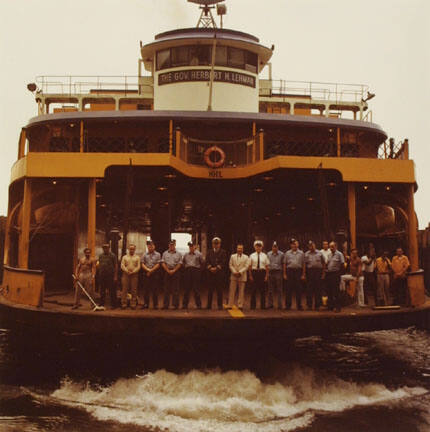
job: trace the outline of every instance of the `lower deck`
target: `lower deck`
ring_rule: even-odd
[[[72,311],[73,294],[54,294],[45,299],[43,308],[13,304],[0,295],[0,322],[3,327],[20,327],[26,330],[36,330],[42,332],[70,334],[114,334],[128,336],[133,335],[152,343],[174,338],[198,340],[241,340],[262,341],[268,339],[284,340],[302,337],[401,328],[412,326],[426,327],[430,325],[430,297],[422,306],[411,308],[402,307],[388,310],[375,309],[371,306],[365,308],[354,305],[343,307],[341,312],[337,313],[330,311],[323,307],[320,311],[311,310],[297,311],[294,304],[291,310],[265,309],[258,308],[254,310],[249,309],[250,300],[248,294],[243,312],[236,308],[217,310],[196,309],[192,300],[189,309],[143,309],[139,306],[136,310],[107,308],[103,311],[94,311],[89,301],[82,298],[82,307]],[[204,307],[207,302],[202,298]]]

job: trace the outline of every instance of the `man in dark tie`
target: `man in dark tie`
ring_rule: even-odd
[[[222,309],[223,297],[223,291],[225,280],[225,273],[227,265],[227,254],[225,250],[221,249],[221,239],[218,237],[214,237],[212,241],[212,248],[208,251],[206,259],[206,267],[208,271],[208,294],[207,309],[211,309],[212,307],[213,292],[216,291],[217,295],[217,301],[218,309]]]

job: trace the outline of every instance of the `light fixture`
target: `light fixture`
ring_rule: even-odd
[[[166,179],[175,179],[177,177],[176,174],[169,173],[164,176]]]
[[[100,194],[96,194],[96,198],[100,198],[103,196]]]
[[[367,97],[366,98],[362,98],[362,102],[366,102],[372,99],[377,95],[368,91],[367,93]]]
[[[296,207],[295,206],[291,206],[290,209],[294,211],[295,209],[296,211]]]
[[[281,217],[281,212],[278,212],[274,214],[279,217],[280,215]]]
[[[314,201],[314,197],[310,196],[306,199],[309,201]]]
[[[52,182],[53,185],[56,185],[57,183],[56,179],[55,181],[54,179]]]
[[[368,185],[364,185],[363,188],[366,192],[368,189]]]
[[[108,206],[104,203],[101,203],[100,206],[101,208],[105,208]]]
[[[332,181],[328,183],[328,186],[331,187],[336,187],[337,184],[334,182]]]
[[[34,92],[37,90],[37,85],[34,83],[29,83],[28,85],[27,83],[27,88],[29,91],[33,93]]]
[[[260,193],[264,191],[262,188],[257,187],[257,188],[254,189],[254,192]]]
[[[263,179],[266,181],[270,181],[274,179],[274,177],[272,176],[266,175],[268,176],[264,176]]]
[[[386,191],[390,191],[391,189],[391,187],[392,186],[388,185],[385,187]]]
[[[167,191],[167,187],[161,186],[160,186],[156,189],[159,191]]]

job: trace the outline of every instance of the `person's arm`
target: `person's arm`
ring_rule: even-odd
[[[91,268],[92,278],[95,279],[96,271],[96,261],[95,259],[91,259]]]
[[[165,262],[162,262],[162,266],[165,271],[169,274],[171,274],[171,272],[167,266]]]
[[[183,258],[181,254],[179,261],[171,272],[172,275],[178,271],[181,267],[183,262]]]
[[[267,254],[266,256],[266,260],[265,271],[266,269],[264,281],[266,282],[268,281],[269,271],[269,261],[267,257]]]
[[[114,263],[114,280],[116,283],[118,276],[118,262],[117,257],[113,254],[112,258]]]
[[[80,270],[81,264],[81,260],[79,259],[78,263],[75,270],[75,274],[76,278],[78,277]]]
[[[128,271],[126,265],[125,266],[126,255],[124,255],[121,260],[121,269],[124,273],[128,273]]]
[[[151,271],[151,269],[150,268],[146,266],[144,258],[144,256],[141,261],[141,266],[143,270],[147,273],[150,273]]]
[[[139,272],[140,270],[140,258],[138,255],[136,258],[137,262],[137,264],[134,269],[132,273],[134,274]]]
[[[306,279],[306,264],[305,255],[303,255],[302,264],[302,274],[301,279],[304,280]]]
[[[249,258],[247,258],[242,267],[242,268],[239,269],[239,275],[242,277],[246,272],[249,266]]]
[[[233,266],[233,255],[231,255],[229,262],[229,268],[232,274],[236,274],[236,271],[234,267]]]

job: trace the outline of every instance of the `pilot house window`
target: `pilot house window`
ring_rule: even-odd
[[[212,45],[189,45],[163,50],[157,52],[157,70],[186,66],[207,66],[211,65],[212,57]],[[249,51],[236,48],[219,45],[216,47],[215,62],[216,66],[224,66],[233,68],[246,70],[256,74],[258,69],[258,55]]]

